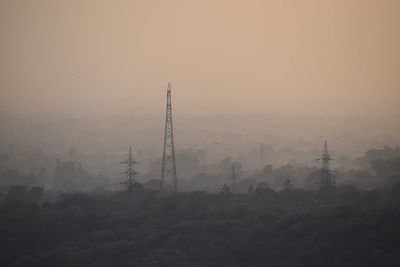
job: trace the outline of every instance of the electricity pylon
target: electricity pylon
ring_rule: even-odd
[[[327,143],[325,140],[324,149],[322,156],[319,160],[321,160],[322,164],[320,172],[320,189],[323,191],[329,191],[334,184],[334,182],[332,174],[333,173],[330,167],[330,161],[333,160],[330,155],[328,150]]]
[[[167,93],[166,118],[165,123],[164,141],[163,152],[162,168],[161,173],[161,190],[174,191],[175,193],[178,189],[177,179],[176,162],[174,144],[173,126],[172,117],[171,92],[171,84],[168,82]]]
[[[133,185],[136,183],[135,176],[136,174],[140,174],[134,170],[134,165],[140,163],[133,159],[132,152],[132,148],[130,145],[129,150],[129,154],[127,160],[120,163],[126,165],[126,169],[123,173],[122,171],[121,174],[125,174],[127,176],[127,180],[124,181],[123,184],[127,185],[128,191],[130,191],[133,189]]]

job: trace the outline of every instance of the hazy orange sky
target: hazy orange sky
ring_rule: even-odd
[[[164,100],[164,91],[168,81],[172,83],[174,96],[202,105],[217,106],[227,112],[246,113],[269,113],[376,114],[400,114],[400,1],[396,0],[330,0],[256,1],[208,0],[194,1],[182,0],[156,1],[146,0],[140,1],[0,0],[0,110],[10,112],[60,113],[71,114],[116,113],[135,105],[144,105],[146,110],[158,110]]]

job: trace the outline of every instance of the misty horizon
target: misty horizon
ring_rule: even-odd
[[[149,266],[200,267],[226,266],[233,267],[270,267],[400,266],[400,0],[205,0],[201,1],[183,0],[155,1],[135,0],[0,0],[0,266],[25,267],[53,266],[68,267]]]

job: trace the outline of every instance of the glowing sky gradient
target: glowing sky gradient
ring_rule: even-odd
[[[291,1],[277,0],[244,1],[220,0],[121,1],[25,0],[0,0],[0,112],[20,112],[80,114],[116,113],[133,105],[144,105],[146,110],[163,110],[164,91],[168,81],[172,83],[174,96],[202,105],[217,106],[227,112],[242,113],[275,113],[370,114],[383,115],[400,113],[400,1],[396,0],[295,0]]]

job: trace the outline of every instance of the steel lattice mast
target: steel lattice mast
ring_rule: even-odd
[[[334,183],[332,176],[332,171],[330,167],[330,161],[333,160],[330,155],[328,150],[327,143],[325,140],[324,149],[322,156],[319,160],[321,160],[322,164],[320,172],[321,172],[320,183],[320,189],[326,191],[328,191]]]
[[[134,184],[135,183],[136,183],[135,179],[135,175],[139,173],[134,170],[134,165],[140,163],[133,159],[132,152],[132,148],[130,145],[129,150],[129,152],[127,160],[120,163],[126,165],[126,171],[120,173],[127,175],[127,180],[123,182],[123,183],[127,185],[129,191],[131,191]]]
[[[178,190],[177,179],[176,162],[174,144],[173,126],[172,117],[171,92],[171,84],[168,82],[167,93],[166,118],[165,123],[164,143],[163,150],[163,155],[161,175],[161,190],[176,191]]]

